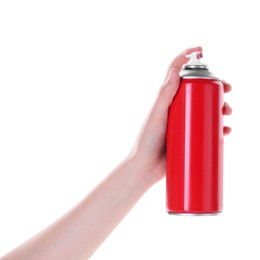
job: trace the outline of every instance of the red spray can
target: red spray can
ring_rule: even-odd
[[[215,214],[222,212],[223,196],[223,116],[222,111],[224,103],[223,99],[224,93],[224,87],[223,82],[213,75],[208,69],[207,65],[200,62],[202,55],[199,51],[190,55],[191,59],[190,63],[185,64],[180,74],[180,86],[176,95],[173,100],[169,110],[166,143],[166,178],[167,200],[167,211],[171,214]]]

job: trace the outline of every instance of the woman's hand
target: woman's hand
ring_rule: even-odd
[[[170,65],[164,82],[160,89],[156,100],[146,120],[135,145],[131,153],[133,155],[144,163],[144,166],[149,173],[154,182],[158,181],[165,176],[166,167],[165,160],[165,144],[168,115],[168,110],[171,103],[178,90],[180,81],[179,73],[182,68],[183,64],[187,63],[190,59],[185,56],[196,51],[202,51],[202,47],[194,47],[196,48],[191,48],[184,51],[175,58]],[[222,111],[224,115],[229,115],[232,111],[229,105],[225,103]],[[228,92],[232,89],[228,83],[224,82],[224,92]],[[223,129],[225,135],[231,133],[231,128],[226,126]]]

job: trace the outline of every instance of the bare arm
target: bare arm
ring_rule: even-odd
[[[170,105],[179,85],[179,71],[184,63],[188,61],[185,55],[194,51],[201,50],[201,47],[196,47],[185,51],[174,59],[168,70],[165,82],[160,90],[154,105],[146,120],[135,145],[127,158],[115,169],[88,195],[76,206],[54,223],[38,234],[2,258],[2,260],[18,260],[22,259],[31,260],[55,260],[88,259],[112,231],[147,190],[155,183],[164,177],[165,173],[165,139],[168,111]],[[230,109],[227,104],[225,114],[231,113]],[[226,88],[231,88],[227,83]]]
[[[54,260],[88,259],[94,252],[99,245],[100,245],[148,188],[153,184],[153,181],[145,171],[142,163],[135,158],[128,158],[123,162],[87,196],[77,205],[66,214],[46,229],[1,259],[4,260],[14,260],[18,259],[35,260]]]

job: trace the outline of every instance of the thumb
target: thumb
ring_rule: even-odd
[[[161,98],[163,100],[164,106],[168,107],[171,104],[172,100],[176,94],[179,87],[180,81],[179,73],[173,66],[168,73],[167,77],[160,90],[158,99],[159,98]]]

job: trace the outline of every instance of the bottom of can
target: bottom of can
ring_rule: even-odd
[[[188,213],[180,212],[182,213],[174,212],[168,212],[169,215],[184,216],[217,216],[222,214],[222,212],[205,213]]]

